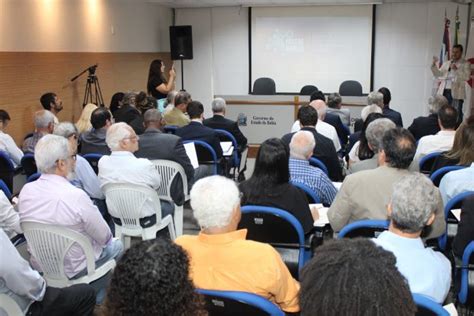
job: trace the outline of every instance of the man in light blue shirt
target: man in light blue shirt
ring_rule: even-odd
[[[443,201],[444,205],[446,205],[450,199],[459,194],[465,192],[470,191],[474,191],[474,163],[472,163],[470,167],[464,169],[448,172],[442,179],[439,187]]]
[[[449,261],[444,255],[429,248],[425,248],[423,241],[420,236],[425,226],[429,226],[433,223],[439,199],[439,193],[430,180],[418,173],[413,173],[402,178],[394,184],[392,198],[387,208],[390,219],[391,218],[389,230],[382,233],[374,240],[376,244],[393,253],[397,260],[397,267],[401,274],[407,279],[412,293],[422,294],[439,303],[443,303],[449,291],[451,280],[451,265]]]

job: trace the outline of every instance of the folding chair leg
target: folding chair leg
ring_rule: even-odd
[[[175,208],[174,213],[173,220],[175,228],[174,228],[176,235],[177,236],[181,236],[183,233],[183,223],[184,209],[183,211],[184,206],[177,206],[175,203],[174,208]]]

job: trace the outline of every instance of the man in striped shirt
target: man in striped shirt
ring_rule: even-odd
[[[293,135],[290,144],[290,157],[289,161],[290,177],[292,181],[304,184],[312,189],[317,194],[324,205],[330,205],[336,196],[337,191],[329,178],[321,169],[311,166],[308,159],[312,156],[315,145],[315,140],[313,134],[307,131],[299,131]]]

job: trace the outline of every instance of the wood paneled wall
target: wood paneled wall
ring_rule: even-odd
[[[23,136],[34,130],[33,119],[34,112],[42,108],[38,98],[45,92],[55,92],[63,101],[64,108],[58,115],[59,121],[77,121],[81,112],[87,77],[87,72],[73,82],[69,80],[91,65],[98,63],[97,74],[106,106],[108,106],[113,93],[120,91],[124,92],[133,90],[140,91],[145,91],[149,65],[153,59],[164,59],[168,72],[170,61],[170,53],[50,53],[28,52],[0,52],[0,109],[6,110],[10,115],[12,119],[7,128],[6,132],[14,138],[19,146],[23,142]]]

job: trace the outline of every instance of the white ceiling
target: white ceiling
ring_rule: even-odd
[[[345,4],[343,5],[354,4],[377,4],[399,2],[408,2],[406,3],[415,2],[447,2],[470,3],[472,0],[440,0],[436,1],[430,0],[148,0],[146,1],[159,4],[166,7],[175,8],[215,7],[228,6],[241,6],[245,7],[266,6],[293,6],[316,5],[338,5]]]

